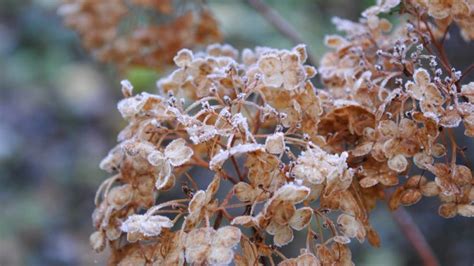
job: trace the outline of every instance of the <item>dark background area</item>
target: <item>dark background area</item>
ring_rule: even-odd
[[[96,62],[81,46],[78,36],[63,25],[56,12],[60,0],[1,0],[0,5],[0,255],[0,265],[79,265],[104,264],[107,254],[95,254],[89,247],[88,238],[93,229],[90,218],[94,207],[93,200],[96,188],[108,175],[97,168],[100,161],[115,143],[116,135],[125,124],[116,110],[116,103],[120,98],[120,80],[128,78],[138,91],[155,92],[155,80],[166,73],[143,68],[135,68],[119,72],[112,66]],[[474,223],[472,219],[458,217],[447,220],[437,215],[438,200],[425,198],[418,204],[407,209],[413,216],[443,265],[474,265]],[[360,12],[375,1],[336,0],[332,1],[315,0],[293,1],[274,0],[266,2],[278,11],[298,30],[318,59],[325,50],[322,40],[325,34],[335,33],[329,18],[336,16],[357,20]],[[292,44],[242,1],[214,0],[209,3],[222,26],[226,42],[238,48],[253,47],[257,45],[290,48]],[[352,243],[354,261],[359,265],[415,265],[421,264],[414,250],[402,235],[385,206],[381,203],[371,218],[382,239],[382,247],[377,249],[367,244]],[[474,62],[474,45],[463,42],[453,27],[447,48],[450,59],[459,70]],[[472,139],[465,139],[463,143],[472,159],[474,146]],[[288,252],[298,254],[298,237]]]

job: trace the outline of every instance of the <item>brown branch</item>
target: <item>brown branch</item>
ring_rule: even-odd
[[[400,228],[405,237],[408,241],[413,247],[425,266],[439,266],[440,264],[433,251],[423,234],[420,230],[418,226],[414,221],[412,217],[403,207],[400,207],[396,210],[390,212],[396,223]],[[387,192],[386,197],[387,203],[389,198],[389,197]]]
[[[473,63],[467,67],[463,72],[462,75],[458,81],[459,82],[463,80],[473,69],[474,71],[474,63]]]
[[[293,27],[293,26],[286,21],[281,15],[272,8],[266,4],[263,0],[247,0],[246,2],[259,13],[265,19],[278,31],[295,45],[299,44],[303,44],[305,43],[301,37]],[[316,60],[313,56],[307,46],[308,59],[307,62],[311,65],[316,66]]]

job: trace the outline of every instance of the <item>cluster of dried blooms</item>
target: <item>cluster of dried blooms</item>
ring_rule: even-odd
[[[110,0],[106,1],[88,0],[68,0],[57,10],[64,18],[65,24],[79,33],[86,48],[92,52],[95,57],[104,62],[112,62],[120,66],[136,65],[150,67],[161,67],[171,64],[174,56],[179,49],[193,47],[219,41],[221,37],[216,20],[208,8],[200,1],[156,0]]]
[[[474,216],[474,194],[472,172],[465,164],[464,151],[456,142],[453,129],[464,127],[464,135],[474,137],[474,82],[463,84],[463,74],[451,66],[444,54],[442,41],[449,36],[442,32],[439,40],[433,32],[440,30],[446,21],[458,23],[466,39],[472,29],[472,1],[408,1],[386,0],[366,10],[358,23],[334,17],[334,24],[346,35],[328,36],[325,43],[333,49],[322,58],[318,72],[325,89],[316,89],[310,80],[317,74],[316,68],[304,64],[307,56],[304,44],[289,50],[280,50],[263,47],[243,50],[241,54],[229,45],[211,45],[202,53],[180,50],[174,58],[177,69],[157,83],[160,94],[133,94],[129,81],[122,81],[123,100],[118,103],[119,112],[129,124],[118,136],[118,144],[99,165],[113,175],[98,188],[93,222],[97,230],[91,237],[93,248],[100,252],[107,244],[112,252],[110,263],[122,265],[182,265],[186,263],[197,265],[254,265],[279,263],[283,265],[353,265],[348,244],[354,238],[378,247],[380,240],[368,217],[378,201],[388,199],[390,208],[415,204],[423,197],[437,197],[441,202],[439,213],[442,217]],[[305,236],[299,257],[287,258],[280,248],[293,241],[295,234]],[[398,6],[401,12],[409,15],[409,21],[403,21],[393,30],[389,21],[381,16]]]

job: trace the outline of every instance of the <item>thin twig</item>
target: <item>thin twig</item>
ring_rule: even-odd
[[[458,81],[460,82],[463,79],[473,70],[474,70],[474,63],[473,63],[467,67],[463,72],[462,75]]]
[[[439,266],[440,264],[433,251],[423,234],[411,216],[403,207],[400,207],[396,210],[391,212],[392,216],[406,238],[414,248],[420,258],[425,266]],[[388,193],[386,193],[386,197],[387,203],[389,198]]]
[[[272,8],[266,4],[263,0],[247,0],[247,3],[255,9],[259,13],[274,27],[284,36],[290,40],[294,45],[301,44],[305,43],[301,37],[293,27],[293,26],[286,21],[281,15]],[[307,62],[311,65],[316,66],[316,60],[307,47],[308,58]]]

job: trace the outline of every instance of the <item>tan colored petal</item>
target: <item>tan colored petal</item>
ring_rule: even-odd
[[[273,241],[276,246],[281,247],[289,243],[293,240],[294,237],[293,232],[288,226],[283,226],[277,231],[276,231],[274,236]]]
[[[158,175],[157,179],[155,183],[155,188],[156,186],[157,190],[161,190],[165,191],[170,189],[174,186],[175,182],[175,178],[173,174],[172,173],[172,169],[171,165],[167,162],[166,161],[158,171]]]
[[[405,84],[406,91],[408,92],[410,96],[417,100],[421,100],[423,97],[423,92],[419,85],[418,85],[411,81],[407,81]]]
[[[379,181],[375,178],[370,177],[366,177],[362,179],[359,182],[361,186],[361,187],[366,188],[372,187],[379,183]]]
[[[212,247],[210,250],[209,256],[207,258],[208,263],[211,265],[228,265],[232,262],[234,255],[234,253],[232,249],[223,247]]]
[[[429,155],[424,152],[420,152],[420,153],[415,154],[413,158],[413,163],[414,161],[415,165],[421,169],[427,169],[427,166],[432,165],[434,161],[433,157]]]
[[[297,54],[300,62],[303,63],[306,61],[308,56],[307,57],[306,45],[304,44],[297,44],[292,50],[293,53]]]
[[[266,55],[261,57],[257,64],[260,71],[265,75],[269,76],[273,75],[282,71],[282,65],[280,60],[277,56],[273,55]]]
[[[445,218],[452,218],[456,216],[458,209],[457,211],[457,207],[455,203],[445,203],[441,205],[440,206],[438,210],[439,215]]]
[[[242,202],[252,202],[254,201],[256,197],[255,192],[256,192],[254,188],[247,183],[243,182],[238,182],[234,187],[234,193],[237,198]]]
[[[383,136],[390,137],[395,137],[398,133],[398,125],[394,122],[390,120],[383,120],[379,123],[378,128],[378,129]]]
[[[233,219],[231,223],[233,225],[242,225],[246,227],[249,227],[255,224],[254,219],[252,216],[242,215],[244,216],[238,216]]]
[[[347,236],[337,235],[339,236],[334,236],[333,239],[335,242],[345,245],[345,244],[349,244],[350,242],[350,238],[346,237]]]
[[[234,226],[226,226],[219,228],[216,233],[215,238],[213,242],[213,246],[218,247],[232,248],[234,247],[240,242],[241,238],[241,233],[240,229]]]
[[[191,50],[187,49],[181,49],[173,59],[174,62],[178,67],[183,68],[191,63],[193,59],[193,54]]]
[[[416,203],[422,198],[422,194],[419,190],[415,189],[406,189],[401,195],[400,201],[402,205],[408,206],[412,205]]]
[[[182,138],[174,140],[170,143],[169,143],[165,149],[164,154],[173,166],[179,166],[187,162],[191,158],[193,154],[193,150],[190,148],[186,146],[186,141]]]
[[[424,86],[424,100],[428,101],[436,105],[440,105],[444,103],[444,98],[440,91],[433,83],[429,83],[425,88]]]
[[[468,98],[469,100],[469,102],[474,103],[474,81],[471,82],[467,84],[463,85],[462,84],[461,91],[462,95]]]
[[[291,218],[289,222],[289,225],[294,229],[299,231],[306,227],[310,222],[312,217],[313,212],[311,208],[309,207],[304,207],[299,209],[298,209]]]
[[[416,69],[413,76],[414,76],[414,79],[417,85],[423,88],[423,87],[427,86],[430,82],[430,76],[427,70],[426,70],[422,68],[417,68],[419,69]]]
[[[296,210],[296,209],[292,202],[286,201],[277,201],[280,203],[276,204],[271,204],[267,210],[267,215],[271,215],[272,217],[272,221],[273,221],[281,225],[287,225],[289,221],[294,214]]]
[[[111,189],[107,195],[107,201],[114,209],[119,210],[126,206],[132,199],[133,197],[133,190],[132,186],[128,184],[123,184],[125,185],[118,186]]]
[[[310,191],[311,190],[304,186],[299,186],[295,184],[287,184],[283,186],[275,193],[277,198],[291,202],[295,204],[299,203],[306,199],[310,192]]]
[[[427,182],[427,183],[420,186],[420,189],[423,195],[427,197],[436,196],[440,193],[440,189],[434,181],[430,181],[432,182]]]
[[[269,153],[274,154],[282,154],[285,148],[284,135],[282,132],[279,132],[274,134],[267,137],[265,144],[265,148]]]
[[[466,204],[462,204],[457,206],[457,213],[462,216],[467,217],[474,217],[474,205]]]
[[[200,190],[196,192],[190,202],[188,208],[189,212],[191,213],[195,212],[199,210],[207,203],[206,200],[206,195],[205,191],[201,190]]]
[[[89,241],[91,246],[95,252],[100,252],[104,250],[106,244],[105,237],[103,231],[97,231],[90,235]]]
[[[395,156],[388,160],[387,164],[389,168],[399,173],[405,171],[408,165],[408,161],[407,160],[403,155],[399,154]]]

